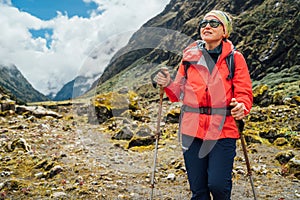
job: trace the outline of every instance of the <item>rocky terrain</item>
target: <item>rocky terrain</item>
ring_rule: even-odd
[[[16,105],[8,99],[2,100],[0,125],[0,199],[112,199],[149,199],[151,190],[150,185],[150,178],[152,173],[154,150],[153,137],[157,121],[157,100],[145,101],[134,92],[122,92],[95,97],[93,105],[89,102],[64,102],[45,105],[25,106]],[[247,119],[245,132],[248,146],[248,150],[258,199],[271,200],[291,200],[300,199],[299,115],[300,111],[299,105],[292,103],[288,105],[271,106],[264,108],[254,107],[250,115]],[[177,136],[178,120],[176,116],[178,105],[163,101],[163,117],[161,125],[161,138],[159,144],[154,193],[155,199],[168,199],[180,200],[189,199],[189,189],[180,147]],[[239,140],[233,174],[233,186],[232,199],[253,200],[252,192]],[[112,109],[105,110],[101,106],[103,102]],[[124,106],[121,96],[130,103]],[[105,120],[99,116],[109,116]],[[106,111],[112,111],[112,116]],[[114,101],[114,104],[106,104]]]

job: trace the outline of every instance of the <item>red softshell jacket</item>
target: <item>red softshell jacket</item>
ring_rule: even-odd
[[[204,107],[219,108],[224,108],[228,107],[232,98],[236,98],[239,103],[244,103],[245,107],[245,114],[249,113],[253,103],[252,86],[247,64],[242,54],[235,50],[234,57],[235,69],[233,79],[228,79],[229,71],[226,61],[226,57],[231,53],[234,47],[230,41],[228,40],[222,42],[222,51],[211,74],[209,71],[207,65],[201,50],[199,47],[199,41],[197,41],[188,46],[183,52],[183,57],[175,78],[165,90],[166,94],[171,102],[175,102],[182,101],[183,104],[194,108]],[[192,112],[184,112],[181,119],[180,133],[208,140],[212,140],[224,138],[239,138],[238,130],[234,118],[231,116],[226,116],[218,114],[209,115]],[[188,61],[192,63],[187,71],[187,79],[184,78],[185,72],[183,62]]]

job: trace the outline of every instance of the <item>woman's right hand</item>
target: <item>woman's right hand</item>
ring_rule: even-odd
[[[168,70],[168,68],[164,67],[162,67],[160,72],[158,72],[154,79],[157,83],[159,85],[163,87],[166,87],[170,84],[171,80],[170,74]]]

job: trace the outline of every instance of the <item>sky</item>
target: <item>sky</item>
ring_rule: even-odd
[[[161,12],[169,2],[169,0],[0,0],[0,25],[1,29],[0,38],[0,64],[6,66],[15,65],[32,85],[35,89],[44,94],[56,93],[61,89],[63,85],[72,80],[79,75],[93,76],[102,72],[115,52],[125,45],[132,34],[142,26],[147,21]],[[97,59],[97,63],[91,63],[89,67],[86,67],[87,59],[95,49],[102,48],[105,53]]]

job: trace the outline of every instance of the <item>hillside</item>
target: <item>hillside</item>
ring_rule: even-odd
[[[95,92],[100,93],[125,86],[131,88],[138,88],[149,84],[149,80],[150,74],[154,72],[156,68],[163,64],[175,70],[181,58],[181,52],[190,42],[198,39],[197,29],[198,23],[203,17],[205,13],[213,9],[221,9],[231,14],[234,19],[234,32],[230,38],[239,51],[243,53],[248,64],[254,88],[263,84],[267,86],[267,93],[264,97],[272,98],[275,94],[281,98],[278,102],[282,102],[286,98],[299,95],[300,93],[299,48],[300,34],[299,25],[300,18],[299,9],[299,1],[289,0],[284,1],[272,0],[218,0],[194,1],[172,0],[162,13],[150,20],[145,24],[133,35],[128,44],[115,55],[101,77],[92,85]],[[267,104],[274,103],[271,99]]]
[[[5,90],[9,92],[14,96],[15,96],[16,100],[21,103],[34,102],[41,101],[45,101],[49,100],[49,99],[39,92],[32,87],[32,86],[26,79],[18,69],[15,65],[8,66],[0,65],[0,86],[4,88]]]
[[[90,88],[92,83],[95,79],[95,77],[91,77],[77,76],[76,78],[69,82],[64,85],[58,92],[53,99],[55,101],[61,101],[70,99],[75,98],[83,94]]]

